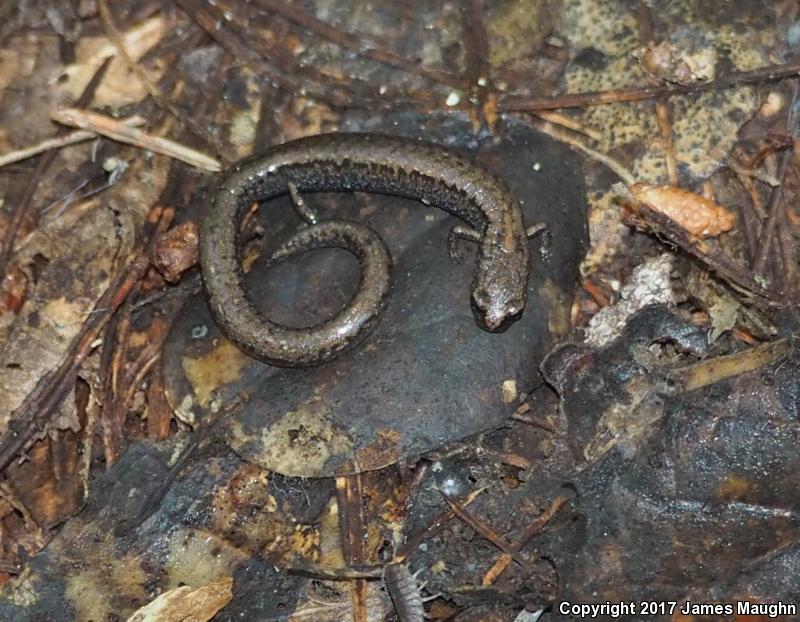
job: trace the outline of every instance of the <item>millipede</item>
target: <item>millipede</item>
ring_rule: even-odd
[[[421,591],[416,581],[416,573],[412,574],[407,564],[398,562],[390,562],[384,566],[383,575],[387,591],[393,603],[400,622],[425,622],[425,613]]]

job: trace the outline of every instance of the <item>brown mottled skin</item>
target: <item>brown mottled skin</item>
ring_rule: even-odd
[[[248,354],[264,362],[284,366],[310,366],[328,361],[364,337],[385,305],[389,287],[390,258],[385,246],[374,231],[356,223],[333,221],[303,229],[277,252],[280,258],[318,246],[336,246],[352,251],[358,258],[362,268],[361,284],[352,301],[334,319],[314,327],[299,329],[284,327],[266,319],[253,305],[244,289],[242,268],[239,259],[239,234],[242,217],[252,203],[285,194],[291,182],[302,192],[366,191],[415,199],[440,208],[462,219],[481,235],[471,296],[488,330],[496,330],[509,318],[520,314],[525,304],[530,267],[528,245],[520,207],[503,183],[483,169],[438,145],[389,135],[341,133],[315,136],[282,144],[236,165],[221,181],[201,225],[201,269],[212,315],[223,333]]]

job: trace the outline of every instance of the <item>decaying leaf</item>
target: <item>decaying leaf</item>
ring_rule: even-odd
[[[86,36],[76,46],[75,63],[59,69],[58,74],[53,76],[52,80],[58,90],[65,93],[68,99],[75,100],[99,66],[109,57],[116,54],[116,47],[104,36],[90,37]],[[99,85],[94,100],[95,106],[121,106],[139,101],[148,94],[146,89],[140,81],[131,77],[122,60],[115,57],[104,81]],[[135,60],[139,60],[143,55],[160,41],[167,28],[164,17],[158,15],[137,24],[122,35],[128,54]],[[156,80],[164,68],[158,67],[151,77]],[[66,76],[62,83],[58,81],[61,74]]]
[[[146,164],[132,167],[124,182],[116,185],[103,194],[102,205],[92,205],[90,209],[42,223],[38,229],[20,243],[16,258],[20,265],[41,264],[36,284],[30,283],[27,297],[8,330],[0,358],[4,371],[0,378],[0,431],[5,429],[12,414],[45,374],[58,367],[68,354],[70,345],[108,285],[118,257],[129,254],[137,224],[142,217],[140,206],[153,203],[165,180],[157,166]]]
[[[670,186],[660,186],[643,183],[638,183],[628,187],[634,198],[648,205],[667,216],[692,234],[699,237],[715,237],[732,229],[736,222],[736,216],[724,207],[702,196],[683,189]]]
[[[723,333],[738,326],[759,340],[769,340],[777,334],[777,329],[764,314],[757,309],[743,304],[738,298],[727,289],[712,279],[707,279],[707,273],[690,264],[687,269],[681,268],[680,281],[688,297],[708,313],[711,324],[708,337],[709,343],[714,343]]]
[[[712,328],[709,334],[709,340],[712,344],[724,333],[735,327],[739,309],[741,305],[732,297],[719,297],[710,304],[708,310],[712,325]]]

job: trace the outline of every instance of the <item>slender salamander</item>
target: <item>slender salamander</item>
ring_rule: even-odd
[[[361,266],[362,276],[356,296],[333,319],[309,328],[289,328],[271,321],[256,309],[245,290],[239,254],[239,234],[243,215],[253,203],[286,194],[291,183],[300,192],[365,191],[409,198],[444,209],[462,220],[472,229],[458,228],[458,235],[480,242],[472,286],[472,298],[486,329],[494,331],[523,310],[530,270],[529,249],[520,206],[503,183],[485,170],[440,146],[411,139],[387,135],[338,133],[315,136],[285,143],[237,164],[221,181],[201,225],[200,265],[211,313],[223,333],[245,352],[264,362],[284,366],[310,366],[330,360],[365,337],[385,305],[389,289],[390,256],[376,232],[361,224],[334,220],[302,229],[273,256],[273,260],[315,247],[336,246],[354,252]]]

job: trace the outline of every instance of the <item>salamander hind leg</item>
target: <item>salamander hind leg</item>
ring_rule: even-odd
[[[289,195],[295,210],[299,217],[305,222],[310,225],[314,225],[318,223],[318,216],[315,210],[306,204],[297,187],[293,182],[288,182],[287,186]]]
[[[537,223],[527,227],[525,232],[528,240],[541,236],[541,240],[539,249],[542,259],[546,260],[549,256],[552,242],[552,233],[548,223]]]
[[[464,225],[459,224],[452,227],[448,235],[448,249],[451,260],[455,263],[461,263],[464,258],[464,253],[459,244],[459,240],[466,240],[472,242],[479,243],[483,236],[477,231]]]

